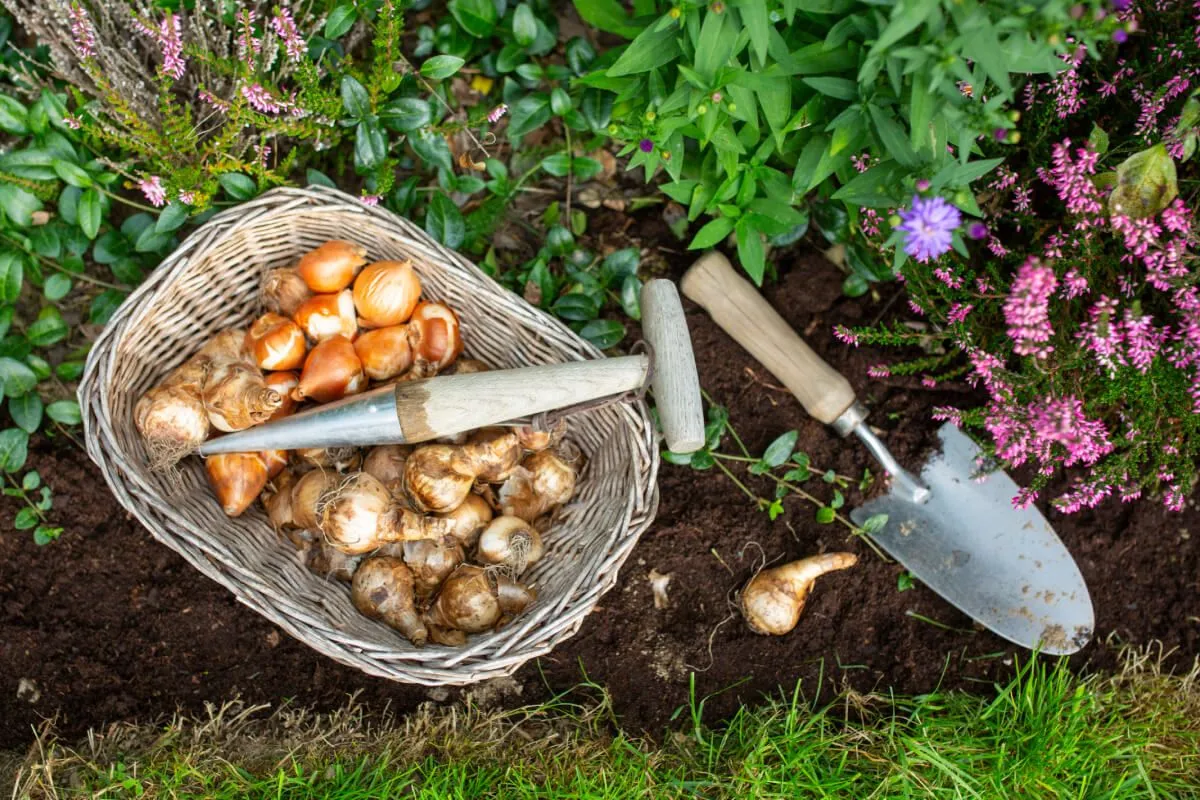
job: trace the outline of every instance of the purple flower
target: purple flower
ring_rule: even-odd
[[[927,179],[924,178],[916,180],[915,187],[918,192],[923,192],[927,191],[931,187],[931,182]]]
[[[369,194],[368,195],[364,195],[359,198],[364,205],[370,207],[374,207],[378,205],[381,198],[379,195]]]
[[[489,112],[487,116],[488,122],[492,124],[496,123],[507,113],[508,109],[507,104],[501,103]]]
[[[653,148],[653,143],[649,138],[645,138],[639,141],[639,149],[644,153],[648,153],[652,152]]]
[[[1009,296],[1005,301],[1003,310],[1008,329],[1008,335],[1015,343],[1014,352],[1020,355],[1032,355],[1038,358],[1045,358],[1054,348],[1044,344],[1050,339],[1053,332],[1048,313],[1049,301],[1057,285],[1057,279],[1053,270],[1035,257],[1030,257],[1021,267],[1011,287]]]
[[[241,86],[241,93],[251,106],[260,112],[266,114],[276,114],[284,110],[285,106],[271,96],[269,92],[259,84]]]
[[[899,211],[902,222],[897,228],[905,233],[904,250],[921,264],[939,257],[952,248],[952,233],[961,225],[961,215],[958,209],[939,196],[928,198],[913,196],[911,209]]]
[[[88,58],[94,55],[95,32],[87,12],[82,6],[74,2],[68,11],[71,30],[76,50],[80,58]]]
[[[836,325],[833,330],[833,334],[835,338],[844,343],[854,346],[859,346],[859,339],[856,333],[855,333],[843,325]]]
[[[180,20],[178,14],[167,14],[157,27],[147,21],[135,17],[133,25],[142,34],[156,41],[161,50],[163,61],[160,72],[177,80],[183,77],[186,65],[183,55],[183,44]]]
[[[1112,4],[1114,9],[1118,11],[1124,11],[1128,9],[1132,4],[1132,0],[1113,0]]]
[[[1123,28],[1119,28],[1114,30],[1111,37],[1113,41],[1119,44],[1125,43],[1128,39],[1128,32]]]
[[[987,225],[982,222],[976,221],[971,224],[968,229],[968,236],[975,240],[980,240],[988,236],[989,232]]]
[[[151,176],[145,179],[139,180],[138,187],[143,193],[147,200],[155,207],[161,207],[165,205],[166,201],[166,193],[159,176]]]
[[[286,9],[277,9],[272,21],[272,26],[277,35],[283,40],[289,61],[298,61],[305,51],[305,43],[298,31],[291,13]]]

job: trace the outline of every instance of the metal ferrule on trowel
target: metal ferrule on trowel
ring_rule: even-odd
[[[423,442],[468,431],[638,391],[650,383],[668,449],[680,453],[694,451],[704,444],[704,426],[698,380],[689,336],[677,290],[669,280],[653,280],[642,287],[643,333],[650,353],[646,354],[437,377],[397,383],[305,411],[282,419],[208,441],[198,450],[202,456],[227,453]]]

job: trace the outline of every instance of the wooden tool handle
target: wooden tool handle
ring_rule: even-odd
[[[819,357],[774,310],[749,282],[737,275],[727,259],[720,252],[710,251],[697,260],[680,281],[683,293],[708,311],[715,321],[793,393],[811,416],[825,424],[831,424],[856,401],[855,394],[848,381]]]
[[[705,444],[703,411],[696,365],[682,304],[674,284],[670,280],[656,279],[644,284],[641,295],[642,325],[645,338],[652,348],[655,357],[651,385],[665,442],[669,450],[676,453],[694,452]]]

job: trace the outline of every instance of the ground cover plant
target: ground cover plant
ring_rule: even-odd
[[[940,691],[914,698],[848,693],[823,706],[808,702],[799,688],[758,708],[745,708],[723,725],[705,721],[705,699],[695,697],[663,744],[629,736],[616,728],[603,690],[593,685],[542,705],[501,712],[477,709],[425,710],[402,721],[377,721],[356,704],[326,716],[285,707],[272,714],[237,702],[211,708],[204,718],[177,717],[163,726],[118,725],[73,748],[44,732],[17,772],[16,796],[49,797],[68,787],[106,796],[338,798],[403,794],[419,797],[802,797],[880,798],[901,796],[954,797],[1183,797],[1195,789],[1200,708],[1195,675],[1164,676],[1149,653],[1129,654],[1120,675],[1079,679],[1063,666],[1024,665],[1017,677],[987,697]]]

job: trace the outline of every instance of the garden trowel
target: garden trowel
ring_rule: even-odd
[[[1058,656],[1080,650],[1093,635],[1094,613],[1088,590],[1075,562],[1043,515],[1035,508],[1015,509],[1011,502],[1019,488],[1002,470],[979,475],[980,449],[954,425],[947,423],[938,430],[941,450],[927,461],[917,478],[903,468],[865,423],[866,412],[846,379],[815,354],[748,282],[736,274],[727,259],[716,251],[704,254],[680,281],[683,293],[707,310],[719,325],[754,356],[796,396],[809,414],[843,436],[855,433],[890,476],[890,491],[850,512],[853,522],[866,528],[872,539],[917,578],[953,605],[999,635],[1022,646]],[[884,524],[867,522],[878,515],[887,515]]]

